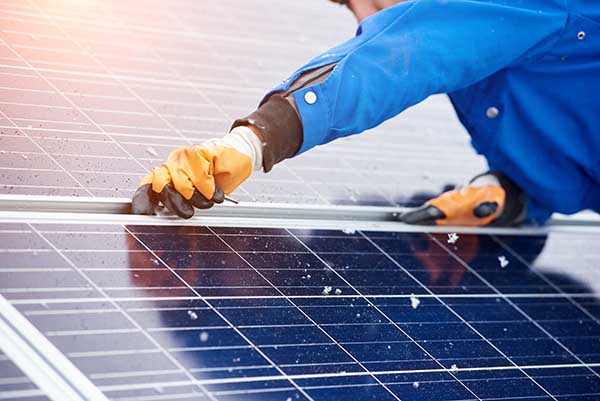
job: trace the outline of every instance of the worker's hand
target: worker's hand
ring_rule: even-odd
[[[249,127],[237,127],[231,133],[220,139],[213,139],[202,144],[178,149],[172,152],[165,163],[153,169],[151,173],[142,179],[140,186],[135,193],[132,200],[132,210],[134,214],[154,215],[159,201],[169,210],[184,218],[191,218],[194,213],[194,207],[202,209],[210,208],[216,203],[222,203],[225,195],[232,192],[256,170],[262,169],[262,142]]]
[[[477,177],[466,187],[449,191],[427,202],[422,206],[400,216],[400,220],[409,224],[430,224],[460,226],[483,226],[492,224],[497,225],[513,225],[519,223],[523,219],[524,203],[522,193],[515,184],[502,175],[489,173]]]

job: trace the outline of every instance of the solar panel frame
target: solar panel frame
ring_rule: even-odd
[[[25,382],[29,389],[1,392],[0,397],[11,399],[24,398],[32,400],[37,399],[58,399],[68,401],[107,401],[106,397],[59,351],[27,320],[0,294],[0,349],[8,355],[4,364],[3,373],[20,372],[26,372],[29,382]],[[7,383],[14,382],[14,378],[7,377]]]
[[[0,371],[7,375],[1,378],[0,379],[0,400],[12,399],[12,400],[35,401],[45,401],[50,399],[21,371],[15,363],[3,353],[0,350]]]

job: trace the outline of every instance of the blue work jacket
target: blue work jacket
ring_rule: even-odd
[[[359,133],[376,126],[433,94],[448,93],[460,120],[470,134],[474,148],[485,156],[491,169],[503,172],[524,190],[528,198],[528,216],[542,222],[553,212],[572,213],[585,209],[600,211],[600,0],[411,0],[385,9],[364,20],[358,29],[355,37],[310,61],[272,92],[285,90],[303,72],[333,63],[337,64],[326,80],[292,93],[303,124],[304,139],[299,153],[341,137]],[[443,150],[432,148],[432,156]]]

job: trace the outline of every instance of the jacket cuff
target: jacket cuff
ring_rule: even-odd
[[[506,197],[503,212],[489,225],[494,226],[504,227],[521,225],[526,220],[527,208],[526,197],[523,191],[506,175],[498,171],[489,171],[473,178],[470,183],[474,182],[479,177],[487,175],[491,175],[495,176],[504,190]]]
[[[248,116],[244,118],[234,121],[231,129],[240,126],[250,126],[259,130],[263,137],[263,168],[264,172],[269,172],[275,164],[280,162],[295,155],[301,147],[303,140],[303,130],[301,121],[296,111],[290,102],[280,95],[274,94],[267,98],[265,102],[261,104],[259,108]]]

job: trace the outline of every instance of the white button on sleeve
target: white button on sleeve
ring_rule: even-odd
[[[317,100],[317,96],[315,92],[311,91],[309,91],[305,93],[304,98],[305,102],[310,105],[314,104]]]

